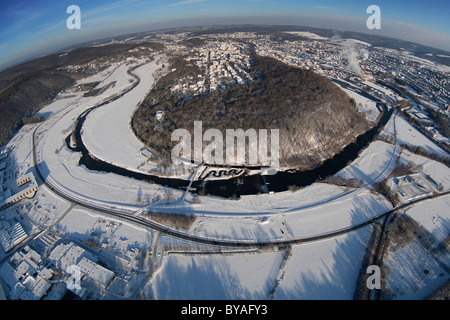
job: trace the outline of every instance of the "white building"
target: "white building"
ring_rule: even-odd
[[[99,265],[91,260],[84,258],[83,257],[77,265],[82,273],[99,284],[105,287],[111,282],[115,275],[113,272]]]
[[[0,221],[0,242],[5,252],[8,252],[17,245],[26,239],[28,236],[19,222],[10,220],[11,221]]]
[[[15,253],[11,258],[0,267],[0,274],[7,287],[4,290],[8,289],[8,298],[12,300],[39,300],[45,295],[52,285],[48,280],[53,276],[53,272],[50,270],[41,266],[41,259],[40,255],[29,247],[25,246],[23,250]]]
[[[68,270],[69,267],[74,266],[78,267],[82,275],[87,277],[101,286],[106,287],[113,280],[115,275],[113,271],[106,269],[95,262],[95,256],[91,254],[82,248],[72,243],[67,244],[60,244],[52,250],[48,258],[55,266],[64,271]]]

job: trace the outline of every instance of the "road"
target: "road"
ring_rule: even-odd
[[[74,205],[100,212],[111,216],[141,225],[171,236],[192,242],[227,247],[255,248],[272,247],[279,247],[288,246],[323,240],[339,236],[359,229],[376,222],[381,219],[400,210],[420,202],[447,195],[450,191],[415,200],[397,207],[374,218],[363,223],[326,234],[305,238],[263,242],[257,241],[235,241],[200,237],[192,235],[176,230],[167,227],[147,219],[140,217],[131,215],[130,213],[103,207],[77,199],[66,194],[55,186],[45,179],[40,171],[37,160],[36,137],[36,133],[42,123],[34,129],[32,137],[32,146],[34,167],[38,177],[45,186],[58,196]],[[134,76],[139,81],[139,77],[130,71],[130,75]],[[116,97],[111,99],[111,101],[102,103],[103,105],[116,99]]]
[[[71,203],[79,206],[106,214],[144,226],[174,237],[193,242],[205,244],[232,247],[244,247],[253,248],[285,246],[317,241],[338,236],[357,230],[373,223],[386,216],[413,205],[417,203],[438,197],[448,195],[450,191],[421,198],[399,206],[372,219],[358,225],[353,226],[330,233],[313,237],[280,241],[269,241],[265,242],[251,241],[235,241],[215,239],[200,237],[184,233],[180,231],[172,229],[141,217],[132,216],[128,213],[101,207],[97,205],[87,203],[75,198],[71,197],[59,190],[48,182],[43,176],[37,164],[37,159],[35,139],[35,134],[39,126],[33,132],[32,146],[33,150],[33,159],[36,172],[39,178],[45,186],[58,196]]]

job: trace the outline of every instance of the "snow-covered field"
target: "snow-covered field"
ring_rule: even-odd
[[[450,196],[446,196],[439,199],[431,200],[422,203],[412,207],[407,211],[407,214],[419,223],[430,233],[435,237],[438,243],[445,241],[449,235],[450,229],[450,212],[448,209],[450,205]]]
[[[400,160],[401,163],[407,164],[411,162],[414,164],[422,166],[421,172],[426,175],[428,175],[437,183],[442,185],[443,190],[450,190],[450,172],[448,167],[441,163],[412,153],[407,150],[403,150]]]
[[[382,133],[397,138],[397,144],[375,141],[354,161],[337,174],[345,179],[355,178],[363,181],[362,187],[354,189],[323,183],[315,183],[300,190],[248,196],[235,200],[202,196],[196,204],[189,195],[185,203],[180,202],[183,192],[109,173],[95,172],[79,165],[80,154],[70,151],[64,141],[71,132],[74,122],[81,113],[131,88],[136,80],[128,74],[129,68],[140,65],[134,72],[141,79],[140,83],[120,99],[94,110],[87,119],[83,128],[82,137],[87,147],[96,157],[133,170],[147,172],[155,167],[141,153],[144,146],[134,135],[130,127],[130,119],[135,109],[151,89],[154,83],[153,75],[160,66],[156,60],[148,63],[119,64],[112,66],[97,76],[82,80],[78,84],[100,81],[99,87],[109,86],[107,90],[95,96],[85,97],[79,92],[66,92],[38,113],[48,118],[40,125],[25,125],[8,145],[13,148],[18,175],[34,170],[32,147],[33,132],[36,128],[38,165],[47,182],[70,197],[84,203],[135,214],[145,210],[157,212],[192,214],[197,218],[185,232],[193,236],[224,240],[263,242],[304,239],[330,234],[363,224],[391,210],[393,205],[384,197],[371,190],[373,185],[386,179],[398,163],[413,163],[423,166],[423,173],[429,175],[445,191],[450,189],[450,169],[441,163],[411,153],[405,150],[400,153],[400,143],[421,146],[440,156],[449,156],[446,152],[425,137],[399,116],[393,117]],[[274,248],[263,251],[218,252],[218,249],[171,237],[104,214],[74,206],[52,193],[42,185],[35,198],[29,201],[36,206],[25,213],[32,223],[26,226],[28,231],[40,222],[45,228],[56,224],[55,229],[66,237],[77,241],[96,240],[128,261],[127,255],[134,249],[151,253],[146,263],[152,262],[156,270],[141,283],[144,295],[151,299],[352,299],[363,259],[373,228],[372,224],[342,235],[284,248]],[[425,259],[429,259],[429,253],[415,242],[390,255],[386,262],[391,269],[388,279],[389,286],[396,290],[399,298],[418,297],[426,292],[413,291],[424,270],[415,269]],[[406,213],[421,224],[441,242],[448,237],[449,226],[448,208],[450,204],[447,197],[415,205]],[[374,120],[380,114],[375,104],[352,92],[347,92],[359,102],[370,120]],[[429,262],[430,274],[439,276],[446,269],[441,266],[450,262],[448,256]],[[411,264],[404,264],[404,260],[417,253],[417,260]],[[168,202],[164,199],[170,192],[175,200]],[[149,272],[145,264],[139,267]]]
[[[57,225],[57,229],[66,235],[80,241],[92,239],[93,234],[101,239],[102,243],[109,244],[110,247],[116,247],[126,252],[131,247],[137,247],[142,249],[151,246],[152,240],[152,234],[145,228],[141,227],[122,221],[118,222],[114,219],[111,219],[107,216],[94,211],[80,208],[73,208]]]
[[[383,181],[395,167],[400,147],[380,141],[375,141],[365,150],[361,154],[357,159],[348,166],[336,174],[346,179],[355,178],[359,180],[362,180],[364,185],[373,186],[375,183]]]
[[[356,190],[345,195],[340,187],[319,184],[315,184],[301,191],[280,193],[278,197],[262,196],[253,196],[243,197],[242,202],[230,205],[237,209],[247,204],[250,209],[251,203],[255,203],[254,212],[245,214],[239,211],[237,215],[225,212],[209,214],[205,213],[208,208],[215,205],[217,210],[217,202],[208,201],[205,206],[199,206],[197,213],[202,214],[191,227],[190,233],[205,237],[223,239],[237,239],[245,241],[260,241],[260,242],[301,239],[332,233],[352,226],[361,224],[378,216],[385,212],[390,210],[392,206],[383,198],[365,190]],[[335,193],[327,194],[324,189]],[[269,202],[263,205],[265,200]]]
[[[328,40],[328,38],[323,37],[311,32],[307,31],[292,31],[288,32],[284,32],[284,33],[296,35],[314,40]]]
[[[264,253],[210,254],[206,255],[170,254],[165,258],[161,268],[150,282],[145,286],[145,294],[157,300],[192,300],[213,299],[217,300],[232,299],[267,299],[272,288],[283,260],[283,252],[267,252]]]
[[[441,157],[447,157],[450,155],[448,153],[433,142],[416,129],[408,122],[404,118],[400,117],[396,117],[395,119],[393,118],[389,121],[385,127],[384,133],[388,133],[393,136],[396,131],[397,137],[397,143],[400,145],[405,144],[413,146],[419,146],[423,147],[427,151],[433,153]]]
[[[348,300],[353,299],[360,268],[371,233],[373,229],[369,226],[362,229],[340,237],[307,244],[293,246],[292,248],[278,251],[255,252],[195,254],[171,253],[164,257],[162,265],[156,274],[145,286],[145,292],[147,296],[156,299],[268,299],[331,299]]]
[[[144,168],[148,170],[156,168],[153,166],[145,167],[147,158],[139,152],[146,149],[145,145],[135,136],[131,128],[131,119],[136,109],[151,89],[154,83],[153,73],[160,67],[156,60],[151,63],[139,67],[133,72],[142,80],[137,87],[120,99],[97,109],[90,113],[83,126],[82,138],[84,143],[91,154],[97,158],[129,169],[138,171],[138,167],[145,166],[140,170],[145,172]],[[127,65],[122,65],[114,74],[109,81],[119,81],[114,79],[126,79]]]
[[[314,300],[318,299],[325,300],[352,300],[354,294],[362,261],[371,235],[372,228],[369,226],[355,232],[349,233],[343,236],[303,245],[293,247],[292,254],[284,271],[284,276],[276,292],[275,298],[283,300],[288,299]]]
[[[448,248],[445,248],[445,242],[448,238],[450,230],[450,214],[448,209],[450,206],[450,195],[427,201],[416,205],[407,210],[406,214],[417,222],[420,226],[424,228],[424,232],[412,239],[406,244],[393,246],[389,247],[387,258],[384,264],[388,268],[389,272],[386,277],[386,290],[389,290],[394,299],[402,299],[411,300],[422,299],[430,294],[448,281],[450,277],[448,270],[450,262],[450,254]],[[431,244],[427,241],[431,238]]]

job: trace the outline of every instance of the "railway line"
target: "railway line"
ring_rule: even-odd
[[[129,213],[104,207],[75,198],[59,190],[57,186],[51,184],[43,175],[39,168],[37,160],[36,133],[42,123],[34,129],[32,136],[32,151],[34,166],[38,177],[48,189],[58,196],[74,205],[93,210],[121,219],[146,227],[177,238],[197,243],[227,247],[253,248],[276,247],[282,247],[318,241],[343,235],[359,229],[376,222],[400,210],[404,209],[417,203],[429,200],[438,197],[448,195],[450,191],[432,195],[409,202],[401,205],[375,217],[365,222],[325,234],[311,237],[295,239],[272,241],[248,241],[230,240],[201,237],[185,233],[181,231],[173,229],[145,218],[136,216]],[[114,97],[104,102],[100,105],[104,105],[117,99],[119,97]],[[138,76],[129,71],[129,74],[136,78],[138,84],[140,80]],[[121,95],[123,95],[131,91],[134,87]]]
[[[131,214],[85,202],[70,196],[61,191],[44,178],[36,162],[37,158],[37,154],[35,140],[35,134],[38,128],[38,126],[33,133],[32,145],[33,151],[33,159],[36,172],[38,177],[47,188],[55,194],[65,200],[71,203],[87,209],[98,211],[105,214],[150,228],[160,232],[174,237],[193,242],[212,245],[228,247],[262,248],[267,247],[279,247],[295,245],[322,240],[339,236],[359,229],[376,222],[381,219],[398,211],[406,208],[420,202],[443,196],[448,195],[450,191],[437,194],[414,200],[408,203],[403,204],[393,209],[363,223],[339,230],[329,233],[312,237],[288,240],[272,241],[263,242],[255,241],[236,241],[201,237],[188,234],[165,226],[150,220],[144,218],[131,215]]]

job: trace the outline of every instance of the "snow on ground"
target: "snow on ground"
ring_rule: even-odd
[[[412,153],[407,150],[403,150],[400,158],[400,162],[404,164],[408,164],[411,162],[414,164],[422,166],[424,168],[420,171],[423,173],[430,176],[437,184],[441,184],[444,191],[449,190],[450,188],[450,170],[447,166],[442,163]]]
[[[113,85],[99,95],[91,97],[84,97],[84,92],[77,92],[70,89],[58,94],[58,95],[54,101],[40,110],[35,116],[43,116],[47,118],[62,111],[63,110],[70,107],[76,107],[87,106],[85,109],[93,106],[101,101],[125,89],[131,85],[131,82],[136,80],[125,72],[129,69],[125,64],[114,64],[102,72],[93,76],[81,79],[75,83],[74,87],[80,85],[95,82],[100,82],[96,87],[96,89],[105,87],[109,84],[115,82],[114,87]]]
[[[423,65],[432,70],[436,70],[440,72],[446,73],[450,73],[450,67],[446,65],[430,61],[430,60],[418,57],[414,55],[411,54],[407,56],[408,58],[409,59],[417,62]]]
[[[73,154],[68,155],[64,155],[69,158],[63,162],[48,162],[41,164],[40,170],[47,176],[47,180],[53,185],[67,194],[74,198],[84,202],[110,208],[115,207],[134,211],[139,209],[143,206],[156,200],[157,197],[164,197],[166,190],[164,187],[129,178],[124,177],[111,173],[106,173],[88,170],[83,166],[78,166],[79,154]],[[173,190],[173,194],[178,198],[182,196],[181,191]],[[61,151],[59,154],[65,153]],[[48,169],[47,165],[52,169]]]
[[[47,180],[69,195],[87,203],[109,208],[120,208],[135,212],[147,208],[160,211],[196,214],[197,218],[187,232],[193,235],[221,239],[265,242],[308,238],[340,231],[368,221],[392,209],[392,205],[383,197],[368,190],[373,183],[383,180],[391,171],[398,155],[398,147],[379,141],[374,142],[351,164],[338,174],[344,177],[362,179],[367,185],[362,189],[353,189],[318,183],[294,192],[245,196],[238,200],[229,200],[212,197],[200,197],[200,203],[176,203],[164,206],[153,202],[171,191],[177,200],[182,196],[182,192],[108,173],[93,172],[78,164],[80,154],[69,151],[64,140],[70,133],[73,123],[80,113],[130,88],[135,80],[127,72],[132,65],[118,64],[107,69],[99,75],[82,80],[79,84],[100,81],[99,88],[115,83],[98,96],[84,97],[82,93],[67,92],[38,113],[49,118],[38,128],[38,164]],[[370,238],[372,225],[341,236],[294,246],[291,251],[222,253],[208,252],[207,247],[165,236],[117,219],[79,207],[69,208],[69,203],[60,199],[42,186],[35,198],[20,203],[29,220],[50,227],[63,213],[68,212],[57,225],[57,229],[70,238],[81,241],[96,237],[108,246],[125,254],[131,247],[148,248],[164,248],[151,253],[161,259],[161,266],[145,286],[147,296],[158,299],[266,299],[273,291],[276,299],[352,299],[362,260]],[[83,136],[89,149],[100,158],[131,168],[143,167],[140,150],[143,146],[132,133],[129,124],[131,115],[153,85],[153,73],[158,67],[155,61],[138,67],[134,72],[141,78],[141,83],[129,94],[116,101],[94,111],[86,120]],[[423,281],[423,264],[427,263],[433,277],[442,273],[442,263],[429,258],[422,247],[413,243],[397,251],[387,262],[391,269],[388,280],[396,285],[401,298],[419,296],[413,289],[418,281]],[[449,226],[448,208],[450,204],[448,197],[422,203],[406,211],[441,242],[448,238]],[[396,128],[398,142],[421,146],[440,155],[449,156],[400,117],[393,117],[383,132],[394,136]],[[23,174],[32,169],[32,132],[39,125],[29,125],[22,128],[9,145],[13,145],[19,173]],[[429,175],[447,191],[450,187],[449,169],[440,163],[403,151],[400,161],[411,161],[424,167],[423,172]],[[366,111],[375,118],[377,109],[357,95]],[[180,250],[195,249],[197,253],[166,252],[174,249],[178,243]],[[35,205],[31,210],[24,208],[30,201]],[[442,261],[448,266],[449,259],[445,256]],[[411,255],[418,257],[414,262],[410,262]]]
[[[48,181],[73,197],[87,202],[100,204],[107,207],[123,205],[127,208],[130,203],[133,210],[137,210],[141,206],[153,201],[158,197],[162,198],[166,193],[166,188],[113,174],[90,171],[83,166],[79,166],[80,153],[74,153],[67,148],[65,140],[70,133],[74,122],[80,113],[129,88],[132,84],[127,81],[116,82],[113,91],[108,90],[101,94],[93,97],[73,98],[64,110],[60,109],[58,100],[47,107],[47,110],[62,110],[53,114],[39,129],[37,142],[39,168]],[[135,72],[145,72],[147,80],[141,82],[142,86],[135,87],[131,95],[133,97],[136,89],[140,90],[134,102],[133,110],[151,87],[151,71],[149,66],[145,66]],[[107,81],[120,79],[122,76],[128,79],[127,68],[121,66],[111,70],[112,74],[106,77]],[[173,191],[176,197],[181,197],[181,192]],[[115,141],[111,139],[109,145],[113,145]],[[113,130],[118,130],[117,126],[112,126]],[[122,99],[118,99],[119,107]],[[127,103],[124,107],[131,107]],[[119,156],[125,153],[118,152]],[[126,94],[123,99],[128,99]],[[138,140],[133,136],[133,141]],[[131,154],[136,154],[134,149]],[[117,117],[117,121],[122,118]],[[110,129],[105,129],[110,133]],[[125,129],[129,128],[128,124]],[[131,139],[130,135],[126,136]]]
[[[370,241],[372,228],[370,226],[337,238],[329,239],[318,242],[308,243],[293,247],[291,256],[284,271],[284,276],[276,292],[275,299],[283,300],[287,299],[296,300],[302,300],[317,299],[326,300],[330,299],[339,300],[351,300],[353,297],[363,259],[367,245]]]
[[[160,211],[182,212],[201,215],[190,231],[197,235],[215,236],[220,238],[267,241],[312,236],[349,227],[353,221],[364,222],[390,209],[389,204],[381,197],[376,196],[365,190],[357,190],[349,194],[343,188],[321,184],[316,184],[300,191],[279,193],[274,195],[248,196],[236,201],[201,196],[201,204],[177,204],[165,206],[150,205],[149,209]],[[78,166],[79,154],[68,151],[64,140],[70,132],[71,127],[78,114],[114,93],[110,92],[99,97],[83,98],[61,114],[56,114],[41,130],[39,149],[41,169],[48,181],[76,199],[108,207],[117,207],[135,211],[141,210],[143,206],[165,196],[167,189],[161,186],[149,184],[113,174],[89,171],[83,166]],[[131,93],[112,103],[95,110],[87,120],[83,132],[83,139],[95,156],[116,163],[135,168],[140,165],[139,150],[141,146],[130,129],[129,122],[132,113],[151,87],[153,82],[152,74],[157,68],[156,62],[152,62],[135,70],[142,81]],[[107,81],[126,75],[126,69],[119,67],[113,70]],[[172,191],[176,199],[182,198],[182,191]],[[235,216],[240,216],[240,224],[236,225]],[[380,160],[378,169],[385,164]],[[119,91],[120,86],[114,88]]]
[[[383,132],[394,136],[394,132],[397,132],[397,143],[400,145],[405,144],[413,146],[419,146],[424,148],[428,152],[434,153],[441,157],[447,157],[450,155],[448,153],[426,137],[416,129],[406,120],[400,116],[395,117],[391,117],[390,121],[387,123]]]
[[[93,82],[100,82],[96,87],[96,89],[103,88],[108,88],[97,95],[84,97],[84,92],[79,92],[69,89],[65,92],[61,94],[50,104],[39,111],[36,115],[42,115],[48,117],[55,115],[55,120],[60,121],[66,114],[64,109],[75,110],[75,114],[81,114],[83,111],[101,103],[123,92],[132,86],[135,81],[135,79],[130,75],[127,72],[130,67],[125,64],[121,64],[111,66],[100,74],[80,80],[73,86]]]
[[[422,243],[425,239],[423,234],[420,238],[416,236],[407,243],[402,245],[390,246],[387,257],[384,262],[389,271],[386,277],[386,285],[392,296],[395,299],[417,300],[422,299],[436,290],[446,283],[450,277],[448,266],[450,263],[450,256],[448,248],[442,247],[442,243],[449,238],[450,226],[450,214],[448,209],[450,206],[450,197],[449,195],[436,199],[430,200],[414,205],[412,208],[405,210],[407,214],[420,224],[435,241],[429,248],[429,243]]]
[[[435,237],[438,242],[442,242],[446,240],[450,233],[450,212],[448,209],[450,206],[450,196],[448,195],[435,199],[426,201],[415,205],[405,212]]]
[[[239,200],[233,201],[211,197],[201,197],[200,204],[184,205],[177,204],[165,206],[149,205],[150,210],[188,213],[202,215],[193,226],[191,232],[197,235],[231,239],[269,241],[313,236],[323,233],[328,233],[348,227],[355,221],[359,223],[365,222],[390,209],[390,205],[384,199],[365,190],[357,190],[349,195],[343,188],[322,184],[316,184],[293,193],[289,191],[272,195],[246,196]],[[131,211],[138,211],[146,204],[152,203],[158,197],[163,198],[167,191],[164,187],[145,183],[113,174],[89,171],[83,166],[78,166],[79,154],[70,152],[65,146],[64,140],[78,112],[76,108],[68,112],[45,132],[46,138],[41,145],[41,169],[49,181],[68,194],[83,201],[109,207],[125,208]],[[382,144],[386,151],[380,154],[373,152],[380,149],[376,146],[368,151],[368,160],[361,160],[361,166],[371,168],[374,177],[379,169],[382,172],[387,163],[389,145]],[[114,152],[117,156],[137,154],[137,149],[127,152]],[[115,117],[116,113],[111,110],[107,116],[113,121],[120,121],[121,117]],[[135,136],[126,139],[110,139],[110,141],[122,141],[123,145]],[[176,199],[181,198],[182,192],[173,190]],[[377,165],[368,166],[373,157],[377,159]],[[240,215],[239,225],[234,219]],[[128,130],[128,121],[122,124]],[[111,131],[103,125],[103,129]],[[105,140],[111,148],[111,143]],[[124,162],[129,161],[125,156]],[[96,127],[91,124],[90,128]]]
[[[283,300],[290,299],[294,300],[303,299],[352,299],[354,294],[363,258],[372,233],[372,227],[369,226],[339,237],[295,246],[290,250],[275,252],[223,254],[190,254],[174,253],[166,255],[160,268],[146,286],[145,291],[149,297],[162,300],[171,299],[268,299],[273,298]]]
[[[450,229],[450,196],[446,195],[435,199],[430,199],[406,209],[404,213],[414,220],[422,229],[410,231],[406,230],[401,234],[393,237],[393,241],[387,248],[387,255],[384,259],[384,265],[388,271],[386,275],[386,292],[390,298],[413,300],[423,299],[448,281],[450,275],[448,267],[450,263],[450,254],[446,245],[448,241]]]
[[[48,227],[56,223],[59,218],[69,209],[70,205],[68,202],[60,198],[55,195],[44,186],[40,186],[40,189],[36,193],[34,198],[30,200],[32,206],[28,207],[25,201],[23,211],[27,216],[30,222],[31,221],[36,225],[44,226]]]
[[[152,239],[152,234],[148,229],[129,223],[115,219],[109,217],[86,209],[78,208],[74,208],[57,224],[57,229],[68,237],[80,241],[92,239],[93,235],[99,236],[102,235],[101,239],[103,243],[108,243],[110,247],[121,249],[126,252],[128,248],[138,246],[142,248],[151,247]]]
[[[186,299],[193,300],[258,299],[267,299],[273,286],[283,259],[283,253],[277,252],[255,253],[245,253],[229,255],[225,254],[194,255],[184,254],[169,254],[165,259],[163,264],[154,277],[145,287],[146,294],[156,300],[182,300]]]
[[[385,87],[375,83],[368,81],[362,81],[361,83],[369,87],[371,87],[378,91],[382,92],[387,95],[393,95],[394,93],[393,91]]]
[[[122,88],[122,91],[126,90],[132,83],[136,81],[136,79],[126,72],[130,69],[126,64],[120,64],[110,75],[103,79],[101,84],[100,84],[95,88],[103,88],[108,87],[103,93],[104,96],[111,96],[115,94],[120,94]]]
[[[83,126],[82,136],[83,141],[90,153],[97,158],[126,168],[131,170],[135,170],[143,165],[148,169],[152,169],[156,166],[148,166],[146,157],[139,153],[147,147],[135,136],[131,126],[131,119],[136,109],[151,89],[154,83],[153,73],[160,67],[157,63],[155,58],[155,61],[138,68],[134,71],[139,77],[141,81],[137,87],[121,98],[111,103],[101,107],[90,113]],[[127,70],[125,65],[122,65],[123,70],[117,75],[118,79],[122,78]]]
[[[356,46],[365,46],[369,47],[373,45],[370,43],[355,39],[347,38],[348,39],[335,38],[331,38],[330,41],[331,42],[339,44],[345,47]]]
[[[375,122],[380,114],[380,112],[377,107],[377,103],[372,100],[365,97],[361,95],[350,89],[345,88],[343,87],[339,87],[348,95],[355,100],[358,110],[364,114],[369,122]]]
[[[404,247],[400,248],[390,254],[389,258],[385,263],[389,268],[389,274],[387,278],[386,286],[393,293],[392,298],[398,300],[419,300],[423,299],[438,289],[448,281],[449,277],[445,269],[440,262],[432,258],[428,250],[415,241]]]
[[[433,193],[438,192],[437,187],[427,179],[423,173],[417,173],[415,174],[409,174],[404,176],[394,177],[388,180],[387,186],[394,192],[397,192],[401,203],[405,203],[410,201],[416,199],[426,196],[432,195]]]
[[[326,40],[329,39],[318,35],[314,33],[312,33],[308,31],[292,31],[288,32],[284,32],[284,33],[296,35],[314,40]]]
[[[395,167],[400,148],[393,145],[380,141],[372,142],[367,149],[363,151],[359,157],[348,166],[341,170],[336,174],[346,179],[355,178],[363,181],[365,185],[373,186],[374,184],[382,181],[388,177],[391,172]]]
[[[200,197],[200,203],[175,203],[163,206],[154,202],[172,192],[177,200],[184,193],[177,191],[108,173],[93,172],[78,164],[80,154],[68,151],[64,140],[70,132],[73,122],[80,112],[127,88],[131,83],[117,82],[113,91],[94,97],[78,99],[63,112],[57,113],[40,128],[39,142],[40,167],[48,181],[71,196],[84,202],[110,208],[121,208],[135,213],[145,208],[156,211],[195,214],[199,216],[189,231],[194,235],[227,239],[255,241],[286,240],[311,237],[334,232],[372,219],[393,208],[388,201],[364,188],[352,190],[325,184],[315,184],[294,192],[289,191],[270,195],[245,196],[238,200],[230,200],[211,197]],[[158,66],[155,61],[135,69],[142,81],[133,91],[114,102],[95,110],[85,123],[83,138],[88,147],[97,157],[129,167],[135,168],[141,164],[139,151],[142,146],[131,131],[129,124],[130,118],[136,107],[149,91],[153,83],[152,75]],[[356,178],[364,181],[367,188],[386,177],[394,167],[397,153],[395,146],[376,140],[353,163],[339,173],[345,178]],[[105,77],[104,83],[123,77],[127,78],[127,69],[122,65],[112,70],[110,75]],[[396,128],[402,132],[410,125],[399,117]],[[385,131],[394,133],[393,119]],[[432,144],[426,137],[425,142]],[[404,139],[411,138],[404,134]]]
[[[189,232],[196,235],[221,239],[257,241],[275,241],[301,239],[327,234],[366,222],[390,210],[393,206],[384,198],[364,189],[358,189],[345,193],[339,187],[322,184],[315,184],[303,190],[292,192],[288,191],[272,196],[267,195],[243,197],[241,208],[245,208],[245,204],[260,202],[259,207],[255,207],[253,215],[249,212],[245,215],[233,215],[231,209],[238,209],[239,201],[235,203],[228,201],[227,208],[228,212],[208,214],[208,209],[215,205],[211,202],[197,208],[200,215],[192,226]],[[336,193],[333,195],[325,193],[332,190]],[[216,210],[218,204],[216,200],[215,204]],[[269,201],[263,205],[264,201]],[[269,204],[273,201],[273,205]]]
[[[119,65],[120,67],[121,63],[119,62],[114,62],[109,65],[109,67],[100,72],[94,74],[94,75],[78,80],[75,85],[76,86],[89,83],[98,82],[102,82],[110,76]],[[96,67],[95,63],[93,66]]]
[[[356,188],[354,192],[335,201],[330,201],[322,205],[303,210],[294,211],[284,216],[287,230],[291,232],[288,234],[295,238],[304,238],[322,234],[326,234],[364,223],[392,209],[392,205],[386,199],[367,190]]]
[[[83,94],[84,93],[73,93],[75,94],[70,94],[62,96],[59,96],[50,104],[41,109],[35,116],[43,116],[47,119],[53,115],[71,106],[76,103],[82,98]]]
[[[22,176],[34,170],[33,169],[32,142],[32,133],[36,126],[37,125],[24,125],[21,129],[8,144],[7,147],[13,150],[13,155],[11,156],[14,160],[14,164],[16,172],[18,176]]]
[[[38,225],[48,226],[55,222],[58,217],[69,207],[68,203],[62,200],[47,190],[44,186],[40,185],[40,188],[32,199],[24,199],[11,208],[5,210],[4,212],[13,211],[17,207],[21,213],[27,216],[28,220],[23,220],[22,223],[31,222],[25,226],[27,232],[31,233],[31,229]],[[33,173],[36,178],[37,175],[34,166],[32,147],[32,135],[37,126],[36,124],[23,126],[19,131],[7,145],[7,148],[13,152],[10,156],[13,160],[11,165],[15,167],[11,170],[14,180],[29,173]]]

